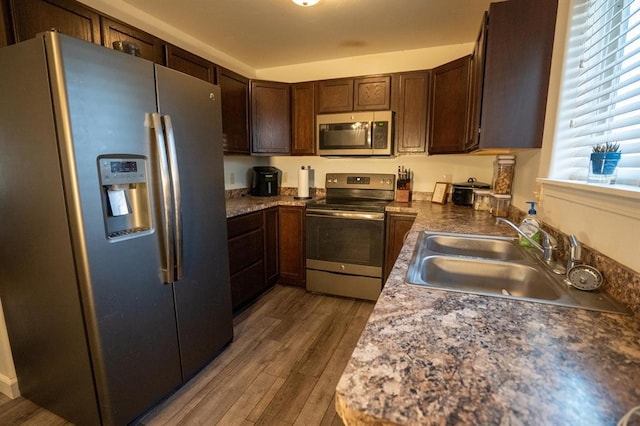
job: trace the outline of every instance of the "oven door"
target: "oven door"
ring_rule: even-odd
[[[377,301],[382,285],[382,271],[384,252],[384,213],[376,213],[308,210],[306,217],[306,246],[307,290]]]

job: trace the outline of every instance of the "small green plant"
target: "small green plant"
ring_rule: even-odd
[[[606,143],[594,145],[592,147],[592,152],[596,153],[613,152],[619,152],[620,145],[619,143],[611,142],[606,142]]]

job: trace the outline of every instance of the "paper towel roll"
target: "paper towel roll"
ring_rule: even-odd
[[[298,198],[309,198],[309,170],[303,166],[298,172]]]

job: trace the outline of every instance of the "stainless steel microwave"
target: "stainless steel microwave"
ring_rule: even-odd
[[[325,156],[389,156],[393,154],[393,111],[374,111],[331,114],[322,114],[317,116],[317,129],[316,138],[318,155]]]

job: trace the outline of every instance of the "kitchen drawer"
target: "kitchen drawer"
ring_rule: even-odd
[[[231,239],[235,237],[249,232],[253,230],[262,228],[263,224],[263,219],[262,212],[256,212],[250,213],[241,216],[230,218],[227,221],[228,238]]]
[[[242,269],[263,259],[264,255],[264,240],[262,226],[260,228],[240,236],[228,239],[230,274],[232,275]],[[260,220],[262,221],[261,215],[259,215]]]
[[[262,260],[241,271],[235,274],[232,274],[230,279],[231,289],[232,304],[234,311],[239,306],[259,295],[264,290],[264,263]]]

